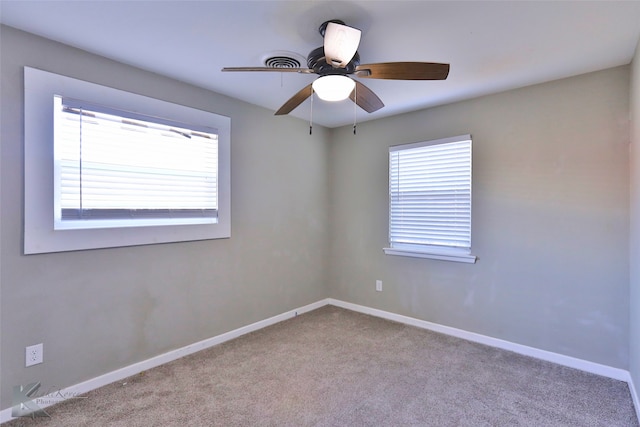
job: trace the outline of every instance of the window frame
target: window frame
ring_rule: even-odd
[[[383,248],[385,254],[421,258],[469,263],[476,263],[476,256],[471,254],[471,222],[469,222],[469,247],[457,247],[445,244],[439,245],[401,243],[392,243],[391,233],[392,197],[392,168],[391,159],[394,152],[419,148],[424,147],[469,141],[469,174],[470,178],[469,187],[469,221],[471,221],[471,214],[472,210],[471,203],[472,199],[471,195],[472,175],[472,136],[468,134],[448,138],[391,146],[389,148],[388,166],[389,176],[389,215],[388,217],[389,247]]]
[[[24,254],[31,254],[190,241],[226,238],[231,237],[230,152],[230,140],[231,122],[230,118],[213,113],[72,78],[29,67],[24,67],[24,141],[25,145],[24,220]],[[218,222],[211,224],[195,224],[148,226],[132,226],[112,228],[54,230],[54,184],[53,95],[85,100],[92,103],[154,117],[160,117],[185,123],[199,124],[218,130],[218,167],[219,189]]]

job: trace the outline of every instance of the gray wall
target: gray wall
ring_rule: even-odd
[[[630,153],[631,175],[631,203],[630,264],[631,268],[630,287],[630,302],[631,306],[630,327],[630,370],[636,390],[640,393],[640,258],[640,42],[636,49],[635,58],[632,64],[631,87],[631,148]],[[636,408],[639,414],[640,408]]]
[[[318,125],[310,138],[307,123],[286,117],[274,118],[272,112],[2,26],[1,31],[1,184],[0,217],[2,266],[1,277],[1,408],[11,407],[11,386],[40,380],[44,388],[69,386],[176,348],[181,347],[321,299],[326,297],[328,175],[328,132]],[[232,239],[26,256],[22,256],[23,178],[23,69],[25,65],[229,116],[232,122]],[[24,346],[44,342],[44,364],[24,369]]]
[[[621,67],[417,112],[361,124],[355,137],[349,127],[333,130],[331,152],[331,249],[330,253],[331,297],[623,369],[628,369],[629,323],[629,206],[628,125],[629,91],[629,67]],[[453,136],[468,133],[473,135],[473,253],[479,257],[476,265],[384,255],[382,250],[387,244],[388,203],[387,146]],[[375,279],[383,280],[383,292],[375,292]]]

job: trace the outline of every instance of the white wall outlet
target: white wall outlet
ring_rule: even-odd
[[[43,363],[43,343],[38,344],[26,347],[26,353],[25,366],[27,367],[38,364]]]
[[[381,292],[382,292],[382,281],[380,280],[376,280],[376,291]]]

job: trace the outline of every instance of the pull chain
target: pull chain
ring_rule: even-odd
[[[312,129],[313,111],[313,105],[314,91],[312,87],[311,89],[311,94],[310,113],[310,120],[309,131],[309,135],[312,135]]]
[[[354,88],[354,119],[353,130],[353,134],[356,135],[356,128],[357,108],[357,84]]]

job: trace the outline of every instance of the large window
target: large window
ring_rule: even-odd
[[[185,224],[217,223],[217,197],[218,141],[216,129],[195,126],[113,109],[55,95],[54,100],[54,225],[55,229],[116,227]]]
[[[223,238],[230,237],[230,119],[216,114],[25,67],[25,201],[24,250],[25,254]]]
[[[400,255],[475,263],[475,256],[470,255],[471,249],[471,159],[472,143],[470,134],[445,139],[393,146],[389,150],[389,197],[390,203],[389,236],[390,247],[385,249],[385,254]]]

